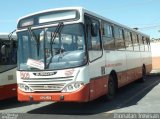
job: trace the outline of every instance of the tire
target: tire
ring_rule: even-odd
[[[144,65],[142,68],[142,76],[140,80],[140,82],[145,82],[146,80],[146,69]]]
[[[108,84],[108,88],[107,99],[109,100],[113,100],[116,94],[116,84],[114,76],[110,75],[109,78]]]

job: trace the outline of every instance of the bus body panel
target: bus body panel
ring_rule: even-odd
[[[108,88],[107,88],[109,76],[108,75],[104,75],[104,76],[97,77],[90,80],[90,101],[96,99],[101,96],[106,95],[108,92]]]
[[[108,51],[107,49],[106,54],[106,70],[108,75],[110,75],[112,71],[115,71],[117,74],[118,79],[118,83],[119,87],[124,84],[127,80],[126,79],[126,53],[122,51],[114,50],[112,50]]]
[[[1,85],[0,83],[1,86],[5,85],[16,84],[17,81],[15,80],[16,78],[16,68],[12,68],[14,69],[11,69],[7,71],[0,73],[0,79]]]
[[[17,58],[16,51],[17,47],[16,46],[17,40],[16,35],[13,35],[12,37],[12,41],[9,40],[8,35],[9,34],[1,33],[0,36],[0,50],[1,48],[0,53],[0,100],[8,99],[9,98],[16,97],[17,95],[17,88],[16,71],[16,56]],[[5,53],[4,51],[5,49]]]
[[[15,84],[1,85],[0,87],[0,91],[1,97],[0,95],[0,100],[8,99],[9,98],[16,97],[17,95],[17,85],[15,82]]]

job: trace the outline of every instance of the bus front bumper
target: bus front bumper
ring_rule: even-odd
[[[55,93],[48,93],[44,92],[40,93],[37,92],[29,93],[24,92],[19,89],[18,90],[18,101],[32,101],[36,102],[39,101],[37,102],[46,101],[50,101],[65,102],[85,102],[89,101],[89,84],[86,85],[81,89],[75,92],[67,93],[61,93],[63,92]]]

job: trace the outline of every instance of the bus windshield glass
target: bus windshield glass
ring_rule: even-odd
[[[60,69],[71,68],[81,66],[85,64],[86,62],[86,58],[85,45],[84,36],[83,25],[81,24],[73,24],[69,25],[57,26],[51,27],[31,30],[22,31],[17,33],[18,37],[18,69],[21,70],[55,70]]]

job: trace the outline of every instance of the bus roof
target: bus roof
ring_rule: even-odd
[[[149,35],[143,33],[127,26],[125,25],[123,25],[119,23],[107,18],[103,16],[99,15],[98,14],[88,10],[82,7],[64,7],[62,8],[49,9],[47,10],[41,11],[27,15],[22,17],[18,19],[18,22],[22,19],[32,16],[37,15],[43,13],[45,13],[55,11],[71,10],[77,10],[82,13],[86,13],[90,15],[95,16],[101,19],[102,20],[107,21],[111,23],[119,26],[132,31],[135,32],[137,32],[138,33],[146,36],[149,37]]]
[[[9,40],[9,36],[8,38],[9,33],[0,33],[0,39],[7,40]],[[13,34],[12,37],[15,41],[17,38],[16,34]]]

